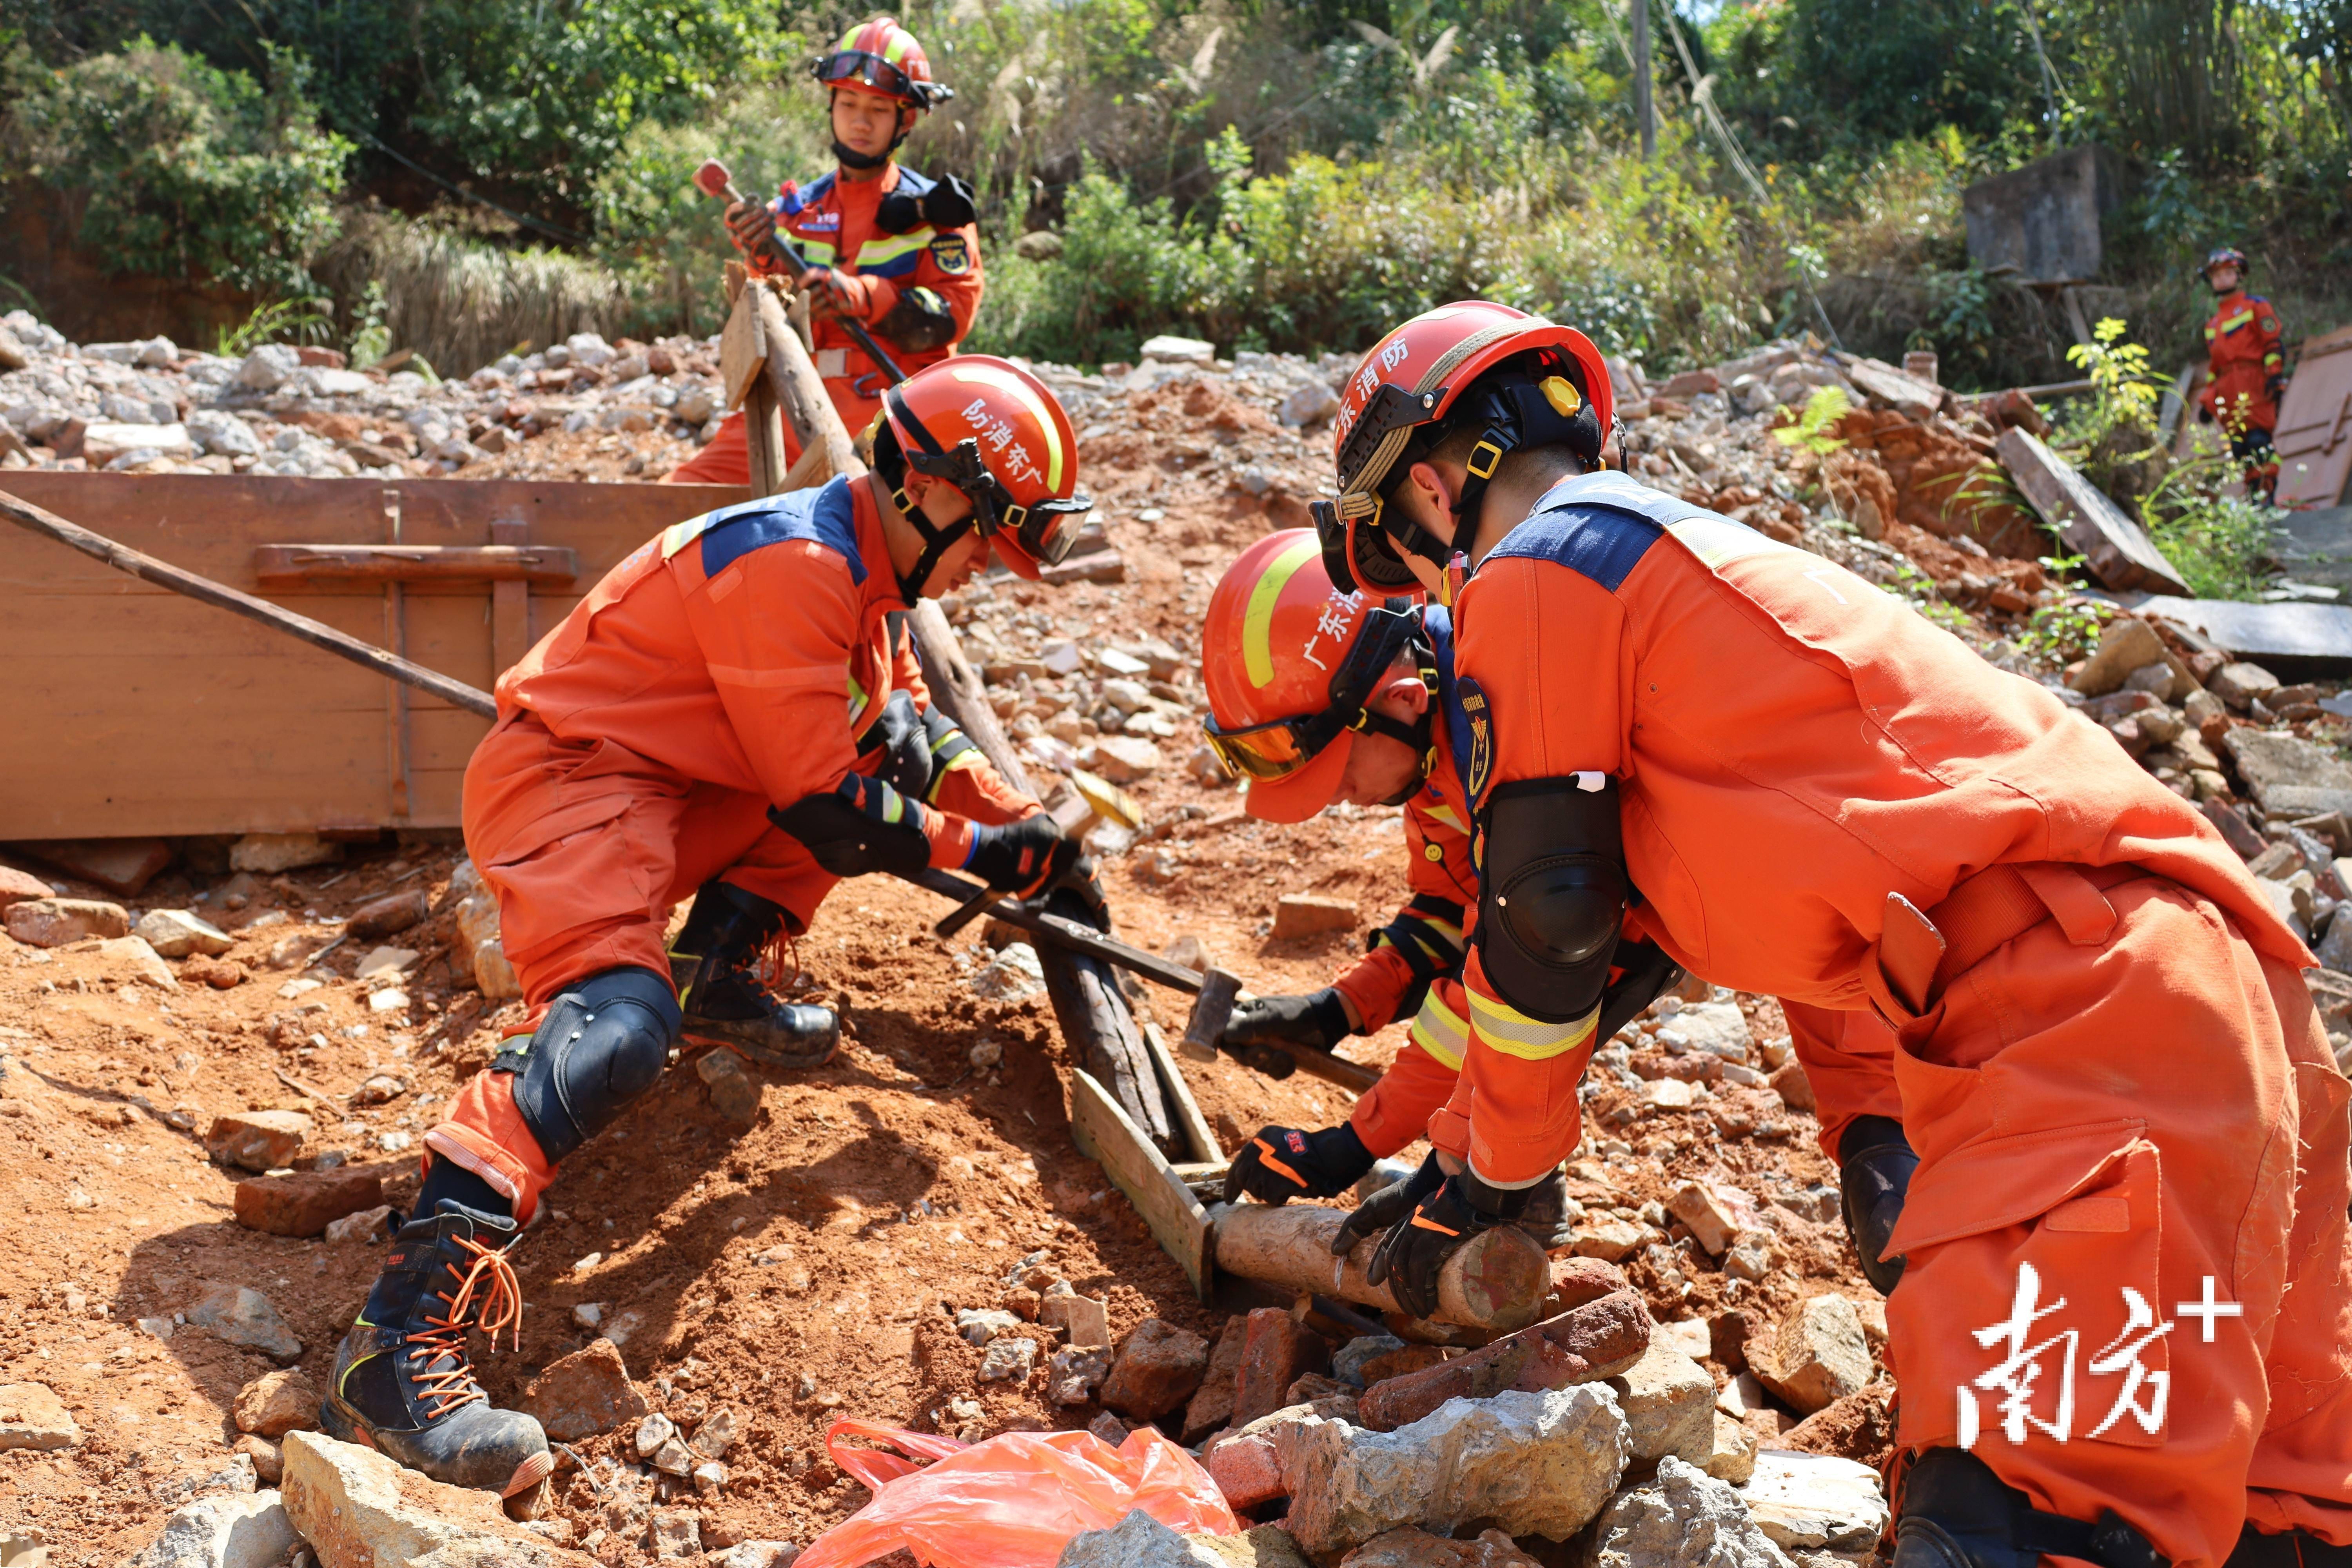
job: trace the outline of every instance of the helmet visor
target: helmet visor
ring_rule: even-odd
[[[1419,627],[1419,618],[1407,601],[1399,599],[1372,609],[1328,686],[1331,703],[1323,711],[1231,729],[1221,728],[1213,716],[1202,721],[1211,746],[1228,775],[1266,781],[1286,777],[1309,765],[1339,734],[1367,727],[1370,702],[1383,675]]]
[[[1093,508],[1091,498],[1080,492],[1066,500],[1048,500],[1025,508],[1013,501],[991,476],[988,482],[996,493],[989,503],[974,499],[982,534],[1009,543],[1041,565],[1059,565],[1072,553],[1086,514]]]

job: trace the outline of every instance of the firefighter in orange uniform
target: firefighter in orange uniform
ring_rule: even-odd
[[[872,333],[902,374],[909,374],[951,355],[971,329],[983,289],[972,192],[954,175],[935,180],[899,165],[892,155],[922,115],[954,94],[934,79],[920,42],[890,17],[880,16],[850,28],[833,52],[812,62],[812,75],[828,89],[836,169],[803,188],[787,183],[772,201],[745,201],[728,209],[730,233],[755,272],[770,268],[761,243],[777,229],[809,265],[795,281],[812,300],[811,332],[815,367],[846,429],[855,434],[871,423],[889,379],[843,324],[856,321]],[[748,451],[740,413],[727,416],[712,443],[667,477],[670,483],[748,484]],[[786,426],[786,460],[798,457],[797,443]]]
[[[504,1251],[534,1214],[558,1163],[649,1089],[681,1039],[729,1048],[768,1066],[814,1068],[831,1059],[839,1034],[829,1010],[782,1002],[760,980],[762,957],[802,931],[840,877],[960,866],[1001,889],[1034,892],[1076,874],[1078,850],[930,704],[903,616],[920,595],[950,592],[980,569],[991,550],[1024,578],[1066,555],[1089,502],[1076,489],[1078,455],[1068,418],[1049,388],[1007,361],[967,355],[919,373],[889,393],[870,476],[736,505],[672,526],[622,562],[498,684],[499,720],[467,767],[463,816],[468,850],[499,904],[505,942],[533,1016],[426,1135],[425,1177],[413,1215],[336,1359],[320,1425],[442,1481],[516,1495],[542,1480],[553,1464],[536,1420],[490,1405],[467,1360],[466,1331],[511,1327],[521,1306]],[[670,909],[690,896],[693,906],[675,942],[664,946]]]
[[[1249,814],[1279,824],[1307,821],[1335,800],[1402,806],[1412,898],[1333,985],[1308,995],[1255,998],[1238,1008],[1223,1038],[1246,1059],[1254,1045],[1276,1038],[1328,1052],[1350,1035],[1371,1035],[1399,1017],[1412,1017],[1409,1038],[1379,1082],[1360,1098],[1348,1122],[1318,1131],[1266,1126],[1238,1152],[1227,1179],[1226,1202],[1247,1193],[1267,1203],[1336,1195],[1423,1133],[1430,1117],[1451,1096],[1467,1035],[1460,984],[1465,910],[1477,898],[1465,803],[1454,761],[1463,739],[1454,723],[1452,626],[1444,609],[1335,588],[1314,531],[1297,529],[1258,540],[1226,571],[1213,596],[1202,635],[1203,677],[1212,709],[1209,739],[1227,769],[1246,780]],[[1565,1239],[1564,1184],[1550,1183],[1520,1221],[1549,1245]],[[1679,973],[1652,947],[1651,963],[1615,999],[1629,1017]]]
[[[2203,328],[2209,353],[2209,378],[2199,396],[2200,423],[2219,423],[2235,458],[2244,464],[2249,489],[2266,500],[2274,489],[2279,470],[2273,442],[2285,382],[2283,331],[2276,310],[2266,299],[2244,291],[2245,256],[2234,247],[2214,249],[2206,261],[2204,275],[2216,298],[2216,311]]]
[[[2347,1253],[2347,1096],[2298,971],[2313,961],[2202,816],[2033,684],[1995,670],[1896,599],[1830,563],[1596,466],[1612,415],[1606,369],[1581,333],[1477,301],[1418,316],[1376,344],[1348,387],[1335,434],[1341,494],[1328,538],[1368,589],[1415,580],[1453,607],[1482,895],[1465,975],[1470,1034],[1457,1089],[1429,1128],[1433,1154],[1372,1265],[1410,1307],[1426,1303],[1444,1259],[1478,1228],[1507,1222],[1580,1136],[1577,1089],[1619,933],[1641,933],[1710,980],[1838,1012],[1871,1011],[1894,1036],[1890,1067],[1918,1166],[1887,1249],[1907,1260],[1887,1310],[1899,1404],[1895,1568],[2029,1568],[2042,1554],[2123,1568],[2345,1562],[2352,1535],[2352,1273]]]

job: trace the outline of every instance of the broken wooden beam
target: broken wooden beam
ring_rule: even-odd
[[[1333,1257],[1329,1247],[1348,1216],[1345,1210],[1307,1205],[1271,1205],[1251,1203],[1211,1207],[1216,1267],[1224,1272],[1394,1312],[1405,1312],[1387,1285],[1373,1285],[1366,1276],[1378,1237],[1365,1237],[1344,1257]],[[1447,1259],[1439,1275],[1436,1321],[1504,1333],[1536,1322],[1550,1287],[1549,1262],[1541,1247],[1520,1228],[1507,1224],[1482,1232]]]
[[[2027,431],[2013,426],[2001,433],[1996,449],[2001,464],[2042,519],[2068,547],[2083,556],[2092,574],[2109,589],[2185,595],[2189,591],[2179,573],[2129,516],[2064,459]]]

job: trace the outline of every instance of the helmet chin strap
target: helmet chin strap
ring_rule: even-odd
[[[898,574],[903,602],[911,607],[922,595],[923,588],[945,554],[975,528],[975,518],[968,517],[943,529],[934,525],[901,486],[892,489],[892,500],[901,514],[924,541],[924,547],[908,573]]]

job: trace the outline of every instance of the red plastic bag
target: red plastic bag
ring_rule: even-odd
[[[845,1418],[827,1430],[827,1451],[837,1466],[877,1493],[861,1510],[815,1541],[797,1561],[796,1568],[854,1568],[904,1547],[928,1568],[1052,1568],[1070,1539],[1087,1531],[1110,1528],[1137,1508],[1182,1533],[1234,1534],[1243,1528],[1214,1483],[1191,1455],[1149,1426],[1136,1430],[1117,1449],[1086,1431],[1011,1432],[974,1444]],[[909,1459],[877,1449],[841,1446],[844,1436],[871,1438],[915,1457]]]

